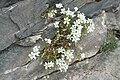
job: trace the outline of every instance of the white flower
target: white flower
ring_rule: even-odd
[[[47,42],[45,43],[51,44],[51,39],[44,38],[46,39],[43,39]]]
[[[60,71],[62,72],[66,72],[68,68],[68,65],[65,63],[61,64],[61,66],[59,68]]]
[[[69,16],[71,15],[71,12],[69,7],[67,11],[66,10],[66,15]]]
[[[33,52],[38,52],[40,47],[41,46],[37,46],[33,47]]]
[[[60,3],[58,4],[56,4],[56,8],[62,8],[64,6]]]
[[[48,18],[52,18],[56,15],[54,14],[57,13],[57,10],[52,10],[52,11],[48,13]]]
[[[46,61],[44,65],[45,66],[45,70],[46,69],[53,67],[54,67],[54,63],[51,61],[47,63]]]
[[[65,51],[66,50],[62,47],[57,49],[58,51],[58,53],[64,53]]]
[[[71,11],[70,15],[72,18],[76,16],[74,13],[74,12]]]
[[[78,43],[77,42],[81,39],[79,37],[75,36],[72,37],[72,42]]]
[[[36,56],[40,56],[40,52],[34,52]]]
[[[87,30],[87,33],[93,32],[95,28],[94,25],[94,23],[92,19],[89,19],[85,22],[90,25],[88,26]]]
[[[54,24],[55,28],[59,28],[59,22],[57,20]]]
[[[54,14],[55,13],[50,12],[49,14],[48,12],[48,17],[51,18],[53,18]]]
[[[75,12],[78,11],[78,7],[74,7]]]
[[[84,13],[80,13],[76,16],[79,18],[83,21],[86,21]]]
[[[87,32],[88,33],[93,32],[95,28],[93,23],[91,23],[89,27],[88,25]]]
[[[74,23],[73,21],[74,25],[73,24],[71,28],[70,26],[71,32],[71,33],[67,35],[67,39],[69,39],[73,41],[71,42],[75,42],[75,43],[79,41],[81,36],[81,33],[83,26],[81,26],[80,19],[76,20]]]
[[[61,58],[64,62],[65,56],[65,55],[61,55]]]
[[[36,56],[40,56],[40,50],[39,52],[40,46],[36,46],[34,47],[33,48],[33,52],[31,52],[31,54],[27,55],[32,59],[36,59]]]
[[[57,13],[57,10],[52,10],[51,12],[53,13]]]
[[[95,28],[91,26],[90,25],[87,29],[87,33],[93,32]]]
[[[79,25],[78,26],[77,30],[81,33],[81,31],[83,27],[84,26]]]
[[[69,24],[70,19],[67,17],[65,18],[64,19],[64,24]]]
[[[72,53],[70,53],[70,54],[66,56],[66,59],[68,59],[70,63],[71,61],[74,57]]]
[[[79,26],[80,24],[80,19],[76,20],[74,23],[73,21],[74,25],[75,26]]]
[[[71,35],[68,34],[67,36],[68,37],[66,38],[71,40]]]
[[[84,59],[85,57],[85,53],[82,53],[81,55],[81,59]]]
[[[36,59],[36,54],[34,52],[30,52],[32,53],[28,55],[31,59]]]
[[[65,14],[66,13],[65,8],[62,8],[60,13],[63,14]]]
[[[66,57],[66,59],[70,60],[68,61],[71,62],[71,61],[74,57],[73,52],[75,51],[73,50],[66,50],[68,51],[64,51],[66,52],[64,53]]]
[[[70,11],[70,9],[69,7],[67,11],[66,12],[67,17],[68,16],[75,17],[75,16],[74,12]]]
[[[47,68],[48,70],[48,66],[49,66],[47,62],[46,61],[44,65],[46,70]]]
[[[56,59],[56,65],[61,66],[65,61],[62,59]]]
[[[54,67],[54,64],[51,60],[48,64],[49,69],[50,67]]]

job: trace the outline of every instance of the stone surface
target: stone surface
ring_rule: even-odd
[[[7,15],[3,15],[1,16],[0,17],[0,50],[2,50],[9,46],[10,45],[15,42],[15,36],[14,35],[16,31],[17,33],[18,29],[18,28],[11,20]]]
[[[107,10],[108,9],[112,9],[113,6],[115,6],[119,5],[120,1],[120,0],[102,0],[99,2],[95,2],[89,3],[85,5],[81,8],[81,12],[82,12],[91,17],[94,15],[94,16],[100,13],[102,13],[100,12],[104,9]]]
[[[24,46],[32,46],[40,39],[42,39],[41,35],[37,35],[35,36],[31,36],[24,39],[20,40],[17,42],[16,43],[17,45]]]
[[[23,1],[21,0],[0,0],[0,8],[7,7],[13,4],[14,4],[19,1]]]
[[[112,52],[105,54],[103,53],[99,54],[96,56],[84,61],[80,62],[79,62],[75,64],[69,68],[68,72],[64,73],[59,73],[61,72],[54,73],[50,75],[49,74],[49,78],[46,78],[46,77],[38,80],[119,80],[120,78],[120,57],[119,59],[120,55],[120,47],[119,47],[113,52]]]
[[[47,0],[27,0],[29,1],[25,1],[19,4],[18,7],[13,10],[12,11],[10,14],[11,19],[16,23],[17,23],[20,29],[20,33],[19,31],[16,35],[16,37],[20,38],[24,38],[31,35],[36,32],[37,32],[42,29],[44,28],[44,21],[41,17],[41,13],[48,7],[46,6]]]
[[[21,39],[29,36],[34,34],[35,32],[39,32],[39,30],[43,29],[45,27],[44,24],[44,19],[41,18],[41,13],[48,7],[46,6],[47,0],[24,0],[26,1],[22,1],[6,8],[6,7],[1,9],[0,14],[0,23],[1,21],[0,26],[1,24],[0,31],[0,50],[3,50],[8,47],[13,43],[14,43],[19,39],[17,38]],[[44,6],[44,10],[43,8]]]
[[[40,80],[119,80],[120,78],[120,65],[119,67],[120,62],[119,58],[120,56],[119,51],[120,53],[120,48],[117,48],[114,52],[107,54],[102,54],[96,55],[96,54],[99,50],[100,46],[102,45],[105,40],[107,31],[107,29],[120,29],[120,23],[119,25],[120,15],[120,0],[104,0],[97,2],[94,0],[56,0],[56,2],[60,2],[64,4],[67,8],[68,7],[72,8],[76,6],[80,8],[81,8],[80,11],[85,13],[88,17],[90,17],[94,19],[95,25],[96,28],[94,32],[81,38],[81,40],[77,45],[77,54],[81,53],[81,47],[83,48],[82,51],[85,55],[88,60],[84,60],[81,62],[75,64],[70,67],[67,73],[61,73],[57,72],[49,75],[50,79],[45,79],[44,75],[47,74],[44,69],[44,68],[41,64],[40,66],[41,59],[39,58],[36,60],[31,61],[28,55],[32,50],[32,48],[36,45],[42,46],[41,47],[41,51],[45,46],[45,42],[37,35],[41,35],[44,40],[45,37],[49,38],[53,38],[55,34],[56,30],[53,26],[49,26],[48,27],[49,23],[45,24],[45,20],[41,17],[41,13],[48,8],[48,3],[52,2],[52,0],[26,0],[22,1],[18,0],[1,0],[3,1],[0,5],[0,80],[39,80],[40,76],[42,78]],[[6,7],[2,5],[7,4],[10,6]],[[49,71],[52,72],[53,70]],[[19,1],[21,2],[16,2]]]
[[[116,21],[118,28],[119,31],[120,29],[120,3],[119,6],[117,9],[115,17],[116,17]]]
[[[93,19],[95,24],[95,28],[97,29],[93,30],[95,31],[89,34],[84,37],[81,38],[81,41],[76,44],[78,47],[77,53],[85,53],[86,58],[87,57],[90,57],[96,54],[99,50],[101,46],[104,42],[106,38],[107,30],[105,23],[104,16],[105,18],[105,13],[102,13],[102,14],[97,17],[96,17]],[[82,49],[82,50],[79,49],[83,48]]]
[[[32,50],[33,47],[23,47],[15,45],[11,45],[10,48],[9,48],[5,50],[0,52],[0,79],[1,80],[1,78],[3,78],[3,80],[7,80],[10,76],[11,79],[9,80],[13,80],[14,78],[17,79],[21,78],[22,76],[24,77],[26,75],[31,73],[31,71],[35,71],[33,70],[38,71],[35,69],[39,69],[34,67],[36,67],[36,66],[40,65],[40,60],[38,61],[34,60],[35,61],[29,62],[31,63],[27,65],[27,64],[30,60],[30,58],[28,56]],[[36,45],[42,46],[41,47],[41,51],[44,47],[44,45],[45,43],[41,41],[38,41]],[[17,76],[14,76],[15,73]],[[44,69],[45,68],[41,69],[44,70]],[[6,77],[2,77],[3,76],[4,76]],[[39,64],[38,63],[39,61]],[[17,74],[18,73],[20,74]]]

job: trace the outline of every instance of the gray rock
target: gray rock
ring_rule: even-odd
[[[111,8],[115,5],[119,5],[120,1],[120,0],[103,0],[99,2],[93,2],[86,4],[83,6],[82,7],[80,10],[82,12],[86,14],[86,15],[91,17],[96,15],[100,14],[102,10],[111,9],[113,9]]]
[[[29,80],[30,80],[30,77],[29,76],[33,77],[31,76],[35,73],[33,73],[34,71],[36,74],[37,70],[39,73],[41,70],[41,74],[44,70],[44,68],[42,68],[42,65],[40,65],[41,60],[39,58],[36,62],[36,60],[30,61],[30,58],[28,56],[32,50],[33,47],[23,47],[15,45],[11,45],[10,48],[9,48],[5,50],[0,52],[0,79],[5,80],[9,80],[7,79],[11,80],[15,79],[16,80],[23,80],[25,78],[29,78]],[[41,41],[36,42],[38,43],[34,45],[36,45],[42,47],[39,49],[43,50],[45,43],[40,40]]]
[[[21,40],[20,40],[15,43],[21,46],[32,46],[40,39],[42,39],[41,35],[37,35],[35,36],[31,36]]]
[[[104,13],[102,14],[97,17],[93,19],[95,24],[95,28],[94,32],[93,32],[89,34],[84,37],[81,38],[81,42],[80,40],[76,45],[78,46],[77,51],[78,54],[82,53],[86,53],[85,54],[86,57],[90,57],[96,54],[99,50],[101,46],[104,42],[106,38],[107,30],[104,20]],[[82,49],[82,50],[79,49],[83,48]]]
[[[117,22],[116,21],[115,14],[110,12],[105,14],[106,16],[105,20],[105,24],[106,24],[108,29],[118,29]]]
[[[16,41],[15,36],[14,37],[15,31],[16,33],[18,31],[18,27],[15,25],[7,15],[3,15],[1,16],[0,17],[0,50],[2,50],[8,47],[13,43]]]
[[[10,12],[10,17],[14,22],[14,23],[18,24],[19,28],[20,28],[20,32],[19,32],[15,35],[19,38],[24,38],[31,35],[36,32],[37,32],[44,27],[44,19],[41,18],[41,13],[48,7],[46,6],[47,0],[27,0],[29,1],[24,1],[18,4],[18,6]]]
[[[63,0],[63,4],[67,4],[64,6],[71,8],[72,10],[75,6],[76,7],[80,8],[86,4],[88,4],[96,1],[94,0],[72,0],[68,2],[68,0]],[[66,1],[66,2],[65,3],[65,1]]]
[[[101,53],[96,56],[84,61],[80,62],[77,63],[70,67],[68,71],[65,73],[63,73],[57,72],[50,75],[49,74],[49,78],[43,78],[39,80],[119,80],[120,78],[120,64],[119,66],[120,62],[120,58],[119,60],[120,54],[120,47],[119,47],[114,51],[116,52],[107,53],[109,54]]]
[[[46,6],[49,1],[47,0],[25,0],[21,2],[14,4],[17,5],[14,9],[10,10],[11,12],[6,13],[5,16],[8,15],[11,17],[0,17],[0,26],[1,24],[0,33],[0,50],[4,50],[0,52],[0,80],[33,80],[43,76],[46,75],[43,65],[40,65],[41,59],[39,58],[36,60],[31,61],[28,55],[31,52],[34,45],[38,45],[41,46],[41,51],[45,46],[45,42],[44,42],[35,35],[40,35],[44,38],[53,38],[55,34],[56,29],[55,31],[54,27],[48,27],[46,28],[45,20],[41,18],[41,13],[49,6]],[[72,7],[77,6],[80,8],[82,5],[81,12],[84,12],[87,16],[92,17],[93,17],[95,24],[96,28],[94,32],[81,38],[81,41],[77,44],[78,48],[76,49],[78,54],[82,53],[81,52],[85,53],[85,58],[91,58],[87,60],[83,60],[83,61],[73,65],[69,68],[68,72],[64,73],[57,72],[52,74],[50,74],[49,79],[41,78],[44,80],[119,80],[120,76],[119,71],[120,67],[119,65],[120,61],[119,57],[120,57],[119,51],[120,53],[120,48],[117,48],[115,52],[107,54],[100,54],[96,56],[93,56],[98,52],[100,47],[103,43],[105,39],[107,31],[106,31],[110,24],[110,27],[113,27],[113,25],[118,26],[120,26],[118,22],[119,20],[119,8],[117,9],[116,8],[114,9],[114,5],[117,5],[119,4],[120,0],[103,0],[99,2],[97,2],[94,0],[81,0],[83,1],[77,0],[62,0],[59,2],[65,3],[67,8],[68,7],[74,8]],[[54,70],[50,70],[49,73],[53,71],[56,71]],[[117,12],[112,11],[112,10],[116,10],[117,10]],[[5,11],[7,8],[1,10]],[[80,50],[82,46],[83,50]],[[98,13],[97,15],[95,14]],[[16,43],[14,44],[11,43]]]
[[[120,3],[119,6],[117,9],[116,16],[115,14],[116,20],[116,22],[118,27],[117,27],[119,31],[120,29]]]
[[[15,34],[17,38],[22,39],[27,37],[38,32],[40,32],[40,30],[43,30],[45,26],[43,21],[39,22],[41,23],[38,23],[35,25],[24,29]]]
[[[23,1],[21,0],[1,0],[0,3],[0,8],[7,7],[14,4],[19,1]]]

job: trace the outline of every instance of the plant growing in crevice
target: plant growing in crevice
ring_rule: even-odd
[[[107,35],[106,41],[105,42],[101,47],[100,52],[104,53],[108,53],[115,50],[116,49],[118,45],[117,44],[118,39],[117,38],[112,30],[108,30]]]
[[[69,9],[71,8],[65,9],[61,3],[54,5],[45,11],[42,15],[45,19],[51,19],[51,20],[58,17],[60,18],[55,21],[54,21],[53,25],[57,30],[57,31],[54,38],[52,40],[47,38],[43,39],[46,43],[46,44],[45,48],[41,51],[38,49],[41,47],[35,46],[33,49],[33,53],[32,51],[30,55],[29,53],[29,57],[32,59],[36,59],[36,57],[40,57],[39,56],[43,58],[43,64],[45,67],[45,69],[50,69],[54,67],[58,69],[62,72],[66,72],[68,68],[69,63],[74,59],[75,53],[74,55],[74,50],[75,44],[79,41],[80,41],[82,35],[87,34],[93,32],[95,28],[94,25],[93,20],[85,17],[84,13],[81,13],[76,6],[75,8],[74,6],[74,10],[72,11]],[[81,58],[82,57],[85,55],[81,54]]]

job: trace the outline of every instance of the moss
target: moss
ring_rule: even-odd
[[[100,52],[104,53],[108,53],[113,51],[117,48],[118,44],[117,46],[117,40],[115,35],[112,30],[108,30],[107,37],[105,42],[102,46],[100,50]]]

